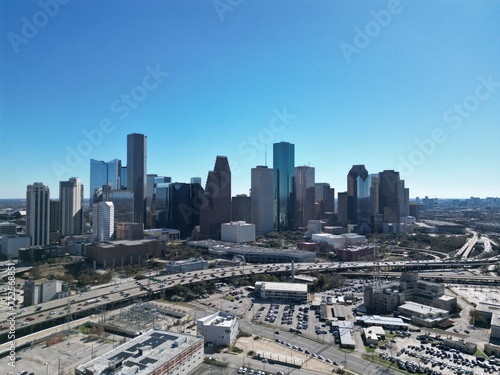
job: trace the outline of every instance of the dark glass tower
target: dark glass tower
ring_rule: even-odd
[[[294,215],[294,181],[295,173],[294,150],[294,145],[287,142],[273,143],[273,174],[274,196],[273,208],[274,216],[274,229],[278,231],[285,230],[290,230],[294,229],[294,225],[293,221]]]
[[[404,194],[399,174],[400,173],[393,170],[385,170],[379,173],[379,211],[383,216],[384,222],[393,223],[399,223],[401,215],[401,194]]]
[[[145,224],[146,192],[147,159],[147,137],[142,134],[135,133],[127,135],[127,189],[133,192],[134,198],[134,222]]]
[[[200,237],[220,240],[221,224],[231,222],[231,173],[228,160],[226,156],[217,156],[213,172],[209,170],[205,190],[206,203],[202,206],[200,220]]]
[[[170,228],[178,229],[180,232],[180,237],[183,239],[191,237],[192,231],[195,226],[200,225],[200,209],[205,203],[204,191],[200,184],[196,183],[170,183],[168,189],[168,196],[169,204],[167,226]]]
[[[370,190],[370,181],[368,173],[364,165],[354,165],[349,172],[347,177],[348,209],[348,221],[352,224],[357,224],[360,222],[369,222],[370,218],[370,208],[369,204]]]

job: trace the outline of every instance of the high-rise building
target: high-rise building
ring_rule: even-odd
[[[133,222],[134,217],[133,206],[134,199],[133,192],[126,190],[116,190],[112,189],[108,186],[104,186],[99,188],[94,195],[94,203],[102,202],[103,201],[112,202],[114,207],[114,223],[128,223]]]
[[[127,189],[127,181],[128,177],[127,168],[126,166],[122,166],[121,169],[121,184],[120,189],[125,190]]]
[[[97,203],[93,203],[93,215],[92,232],[92,236],[94,240],[103,241],[107,241],[112,239],[114,231],[114,206],[112,202],[108,201],[102,201]]]
[[[232,198],[232,221],[244,221],[250,224],[251,220],[251,198],[245,194],[240,194]]]
[[[121,161],[117,159],[112,160],[108,162],[92,159],[90,159],[90,180],[89,197],[92,202],[95,191],[100,187],[104,185],[110,185],[114,189],[120,189],[122,184],[121,179],[121,174],[122,170]]]
[[[251,218],[250,222],[256,225],[256,234],[264,234],[273,230],[273,169],[268,168],[267,166],[258,166],[251,169]]]
[[[169,228],[180,230],[180,237],[183,239],[190,237],[194,227],[200,225],[200,214],[203,208],[207,204],[204,191],[200,184],[196,183],[191,184],[185,183],[171,183],[168,189],[168,219],[166,223]]]
[[[52,232],[59,232],[61,227],[60,201],[56,200],[50,200],[50,222],[49,231]]]
[[[295,171],[294,148],[294,144],[286,142],[282,142],[273,144],[273,175],[274,197],[273,207],[274,219],[274,227],[277,231],[286,230],[291,230],[295,229],[294,220],[294,183]]]
[[[31,246],[37,246],[45,245],[49,244],[50,211],[50,191],[48,186],[38,182],[27,186],[27,208],[26,231],[31,238]]]
[[[79,178],[73,177],[66,181],[60,181],[59,188],[59,200],[61,216],[61,228],[60,232],[61,236],[76,235],[83,234],[84,226],[83,206],[84,188]]]
[[[147,216],[146,219],[146,229],[161,228],[165,226],[157,226],[157,222],[159,217],[159,212],[166,209],[165,192],[164,188],[171,183],[171,178],[164,176],[159,176],[155,174],[147,174],[147,186],[146,209]]]
[[[379,213],[383,215],[384,222],[391,223],[399,223],[402,211],[401,203],[402,201],[401,194],[404,194],[404,189],[401,184],[399,173],[393,170],[385,170],[379,173]]]
[[[213,172],[209,171],[206,183],[205,191],[206,203],[201,209],[200,224],[200,238],[207,238],[220,240],[221,224],[226,223],[231,221],[231,173],[229,163],[226,156],[217,156]]]
[[[307,227],[309,220],[313,220],[315,217],[315,171],[314,167],[306,166],[297,166],[295,170],[294,188],[295,194],[295,218],[294,222],[296,227]]]
[[[191,177],[190,182],[192,184],[197,183],[201,185],[202,183],[201,177]]]
[[[371,202],[370,197],[371,179],[364,165],[353,165],[347,176],[348,194],[348,222],[351,224],[356,224],[357,232],[359,234],[371,233]]]
[[[326,183],[315,183],[315,201],[318,206],[317,213],[317,219],[325,219],[329,216],[333,215],[335,208],[335,189],[330,187],[330,184]]]
[[[127,135],[127,189],[133,192],[134,196],[134,222],[139,223],[145,223],[146,195],[147,156],[147,137],[142,134],[133,133]]]
[[[338,213],[338,220],[339,224],[345,227],[347,227],[348,221],[348,193],[346,192],[339,192],[338,195],[338,205],[337,209]]]

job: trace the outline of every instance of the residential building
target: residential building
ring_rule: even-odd
[[[61,228],[60,233],[62,236],[75,235],[79,235],[83,234],[84,230],[83,202],[84,192],[84,187],[79,178],[73,177],[66,181],[60,181],[59,188],[59,199],[61,218]]]
[[[50,194],[49,187],[44,185],[41,183],[35,183],[32,185],[27,185],[27,202],[26,232],[31,238],[31,245],[36,246],[49,244],[50,212]]]

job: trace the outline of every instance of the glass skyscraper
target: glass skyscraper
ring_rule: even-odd
[[[294,215],[294,182],[295,172],[294,149],[294,144],[286,142],[281,142],[273,144],[273,176],[274,198],[273,206],[274,220],[274,229],[278,231],[285,230],[294,230],[294,225],[293,221]]]
[[[112,185],[112,189],[121,189],[121,173],[122,169],[121,165],[121,161],[117,159],[112,160],[108,162],[92,159],[90,159],[90,186],[89,197],[92,202],[94,196],[95,190],[104,185]]]

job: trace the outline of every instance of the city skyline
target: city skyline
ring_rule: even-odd
[[[441,2],[437,3],[402,1],[344,2],[254,1],[217,9],[213,2],[176,1],[170,2],[150,1],[148,8],[136,1],[124,1],[118,9],[112,1],[67,2],[49,1],[1,2],[0,75],[0,177],[0,198],[24,198],[26,186],[39,181],[50,188],[52,197],[58,197],[58,183],[78,176],[87,190],[90,185],[90,159],[127,161],[126,135],[140,132],[148,137],[148,172],[171,177],[173,182],[189,182],[191,177],[201,176],[203,186],[216,155],[226,155],[232,172],[232,195],[249,194],[252,168],[267,164],[272,169],[272,144],[283,141],[295,144],[295,166],[314,166],[316,182],[327,182],[337,192],[347,191],[346,176],[353,165],[364,164],[369,174],[390,170],[399,171],[413,197],[461,198],[499,196],[500,174],[488,166],[500,158],[498,146],[500,109],[500,46],[498,42],[500,3],[490,1]]]

